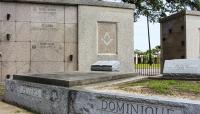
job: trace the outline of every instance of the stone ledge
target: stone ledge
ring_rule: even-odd
[[[158,22],[162,23],[172,20],[175,18],[177,18],[182,17],[187,15],[194,16],[200,16],[200,11],[194,11],[185,10],[181,11],[175,14],[173,14],[165,18],[160,19],[160,21]]]
[[[67,5],[82,5],[95,6],[110,7],[116,8],[129,9],[135,9],[135,5],[126,3],[109,2],[104,1],[90,0],[0,0],[0,2],[16,2],[29,3],[33,3],[48,4],[52,4]]]
[[[15,80],[19,80],[24,81],[36,83],[43,84],[53,85],[67,87],[78,86],[83,85],[96,83],[108,81],[120,79],[128,78],[137,76],[137,73],[128,73],[110,72],[69,72],[67,73],[59,73],[53,74],[55,73],[49,74],[37,74],[13,75],[13,79]]]
[[[77,112],[81,113],[82,109],[87,109],[85,110],[90,113],[87,114],[196,114],[200,111],[199,106],[200,106],[199,101],[195,101],[184,99],[169,98],[154,96],[147,96],[128,94],[112,93],[108,93],[94,92],[78,90],[71,90],[70,93],[70,97],[76,99],[71,99],[69,102],[70,105],[69,110],[70,114],[76,114]]]
[[[195,81],[200,80],[200,74],[187,74],[183,73],[183,74],[174,73],[168,74],[170,73],[166,73],[162,75],[164,76],[161,78],[168,79],[177,79],[190,80],[197,80]]]

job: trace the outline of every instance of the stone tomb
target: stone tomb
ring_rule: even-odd
[[[68,73],[46,74],[38,74],[18,75],[14,75],[12,80],[8,79],[6,82],[6,88],[5,101],[12,103],[17,104],[24,107],[36,112],[40,113],[49,114],[68,114],[68,109],[69,105],[68,100],[70,100],[70,91],[69,87],[87,84],[90,84],[100,82],[104,82],[106,81],[119,79],[133,77],[137,75],[135,73],[127,74],[116,73],[94,72],[85,73],[77,72],[70,72],[72,73]]]
[[[17,80],[7,80],[6,83],[6,91],[4,100],[7,102],[26,108],[34,112],[40,113],[43,114],[67,114],[68,110],[68,101],[69,89],[67,88],[62,87],[58,86],[41,84],[37,83],[33,83]]]
[[[45,84],[49,85],[53,85],[66,87],[70,87],[84,85],[89,84],[96,83],[113,80],[127,78],[128,78],[138,75],[135,73],[126,73],[104,72],[69,72],[67,73],[60,73],[42,74],[37,74],[17,75],[13,75],[13,79],[16,80],[24,81],[29,82]]]
[[[76,71],[89,71],[92,64],[100,60],[115,60],[121,63],[120,72],[133,72],[133,66],[132,68],[133,58],[132,52],[133,48],[133,15],[134,5],[121,3],[116,3],[93,0],[52,0],[48,1],[44,0],[0,0],[0,74],[0,81],[4,81],[6,75],[9,75],[21,73],[42,73]]]
[[[179,79],[200,79],[200,60],[198,59],[177,59],[173,60],[166,60],[164,65],[163,76],[163,77],[167,78],[165,77],[170,77],[176,79],[174,78]]]
[[[174,14],[165,18],[161,19],[160,24],[161,22],[161,35],[160,39],[161,43],[161,67],[163,70],[164,62],[165,60],[180,59],[199,59],[200,57],[200,12],[198,11],[181,11],[181,12]]]
[[[81,91],[75,91],[75,90],[71,92],[71,98],[75,98],[69,102],[70,104],[69,114],[191,114],[189,113],[184,113],[183,110],[183,106],[177,104],[172,102],[164,103],[164,101],[158,101],[158,99],[155,99],[141,98],[137,96],[128,96],[120,94],[99,93],[93,93]]]
[[[92,84],[95,79],[97,80],[94,82],[99,82],[113,79],[117,79],[123,76],[118,76],[125,74],[101,73],[86,73],[74,72],[76,73],[60,74],[48,74],[22,75],[16,75],[11,79],[6,79],[6,94],[4,100],[11,103],[17,104],[24,107],[29,109],[38,113],[49,114],[198,114],[200,111],[200,102],[187,100],[175,99],[152,96],[144,96],[131,94],[127,94],[107,92],[95,91],[81,87],[76,87],[76,85],[80,85],[79,83],[75,83],[78,77],[80,83],[87,83],[87,86],[94,86],[89,84],[91,82]],[[74,83],[74,87],[68,87],[70,82]],[[130,74],[124,77],[134,77],[134,74]],[[29,78],[25,78],[26,75]],[[104,83],[105,87],[106,85],[105,81]],[[64,86],[63,83],[67,83]],[[46,78],[43,77],[46,76]]]

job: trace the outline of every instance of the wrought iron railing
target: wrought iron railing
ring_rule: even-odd
[[[134,62],[135,60],[134,66],[135,70],[139,75],[146,76],[155,76],[160,74],[160,56],[158,55],[153,55],[152,58],[151,62],[149,61],[149,57],[144,55],[137,55],[136,57],[135,55]]]

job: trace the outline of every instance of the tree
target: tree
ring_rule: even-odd
[[[123,0],[121,1],[126,2],[137,5],[136,6],[135,15],[136,21],[141,15],[146,16],[150,17],[149,18],[149,21],[154,22],[158,21],[161,18],[163,18],[167,16],[167,14],[170,14],[178,12],[185,9],[198,10],[200,11],[200,0],[165,0],[167,1],[163,0]]]
[[[123,0],[121,1],[126,2],[137,5],[136,6],[135,15],[135,20],[141,16],[139,15],[143,15],[147,17],[148,36],[149,48],[149,61],[150,65],[152,63],[151,48],[149,26],[149,21],[151,22],[155,22],[167,16],[167,14],[170,14],[178,12],[184,9],[188,9],[189,8],[193,10],[200,10],[200,0]]]
[[[145,53],[140,50],[136,49],[135,49],[134,52],[134,54],[143,55]]]
[[[178,12],[184,9],[188,9],[189,8],[193,10],[200,10],[200,0],[123,0],[121,1],[126,2],[137,5],[136,6],[135,15],[135,20],[141,16],[139,15],[143,15],[147,17],[147,22],[148,34],[149,52],[149,63],[152,64],[152,56],[150,38],[149,25],[149,21],[151,22],[155,22],[167,16],[167,14],[170,14]]]
[[[152,54],[157,55],[160,53],[161,49],[162,48],[158,45],[159,46],[154,46],[156,47],[152,49]]]

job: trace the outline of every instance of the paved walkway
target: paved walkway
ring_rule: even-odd
[[[35,113],[31,113],[25,110],[12,105],[10,105],[1,101],[0,102],[0,114],[33,114]]]

